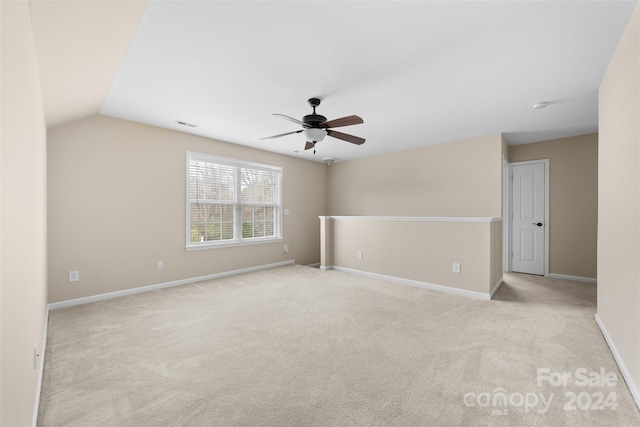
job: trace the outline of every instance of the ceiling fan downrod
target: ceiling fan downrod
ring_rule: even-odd
[[[320,105],[321,101],[319,98],[310,98],[308,101],[308,102],[313,109],[313,113],[315,116],[316,112],[316,107]]]

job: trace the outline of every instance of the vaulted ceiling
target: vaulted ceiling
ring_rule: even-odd
[[[30,1],[47,123],[49,128],[97,113],[313,160],[329,157],[345,160],[501,132],[511,145],[596,132],[598,86],[635,6],[635,1],[188,1],[53,1]],[[312,112],[306,101],[313,96],[323,100],[316,112],[332,119],[357,113],[365,123],[338,129],[367,139],[361,147],[328,137],[318,145],[318,154],[303,150],[306,141],[301,133],[261,142],[262,137],[301,129],[298,125],[272,115],[277,112],[299,119]],[[548,102],[548,108],[533,110],[533,103]],[[196,125],[192,127],[176,123],[180,121]]]

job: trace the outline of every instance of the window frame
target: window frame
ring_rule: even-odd
[[[283,210],[282,206],[283,184],[283,168],[279,166],[264,164],[217,156],[211,154],[186,151],[186,209],[185,213],[186,223],[186,251],[201,250],[237,246],[279,242],[283,241],[282,233],[283,225]],[[234,219],[233,223],[234,239],[216,240],[204,242],[191,243],[191,206],[192,202],[190,198],[191,166],[191,161],[199,161],[219,165],[234,167],[236,189],[234,193],[234,200],[232,204],[234,213]],[[277,175],[276,187],[276,200],[274,216],[274,236],[243,238],[242,206],[255,206],[255,204],[242,202],[241,181],[241,172],[242,168],[271,172]]]

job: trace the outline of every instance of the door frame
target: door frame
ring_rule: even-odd
[[[502,262],[503,272],[511,272],[511,214],[511,172],[510,163],[506,156],[503,153],[502,160],[502,204],[503,232],[503,264]]]
[[[545,181],[544,196],[545,200],[544,219],[545,228],[544,233],[545,237],[544,248],[544,276],[549,278],[549,231],[550,227],[549,216],[549,179],[550,159],[541,159],[539,160],[535,160],[515,162],[509,164],[509,178],[508,203],[506,203],[508,207],[508,218],[511,220],[513,216],[513,167],[531,164],[544,164],[545,176]],[[511,260],[513,256],[512,248],[513,240],[512,220],[507,222],[509,222],[508,238],[509,238],[507,251],[509,262],[509,273],[511,270]]]

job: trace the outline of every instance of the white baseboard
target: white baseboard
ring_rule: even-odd
[[[320,268],[320,263],[315,263],[306,265],[308,267],[316,268]]]
[[[434,284],[391,276],[374,273],[342,267],[334,266],[321,266],[321,270],[333,270],[345,272],[381,280],[389,281],[401,284],[432,290],[465,296],[483,300],[490,300],[491,298],[490,294],[460,289],[447,286]]]
[[[597,279],[595,278],[584,277],[580,276],[576,276],[560,274],[550,273],[549,276],[551,278],[561,279],[568,280],[584,282],[590,283],[597,284]]]
[[[171,287],[229,276],[256,271],[287,265],[294,264],[296,260],[292,260],[229,271],[202,276],[183,279],[158,284],[139,287],[118,291],[101,294],[53,303],[48,304],[48,309],[52,310],[105,300],[141,293],[164,288]]]
[[[609,347],[620,370],[628,388],[632,395],[637,406],[640,410],[640,391],[635,383],[618,351],[609,334],[604,324],[598,314],[595,315],[595,320],[601,331],[604,337],[606,342]]]
[[[34,404],[34,408],[32,416],[32,427],[36,427],[39,409],[40,398],[43,378],[45,356],[48,332],[49,308],[47,305],[45,315],[44,322],[42,343],[40,349],[40,353],[38,361],[39,363],[37,376],[36,391]]]
[[[498,282],[497,284],[490,293],[490,299],[492,300],[502,285],[503,283],[503,278],[501,277]]]

